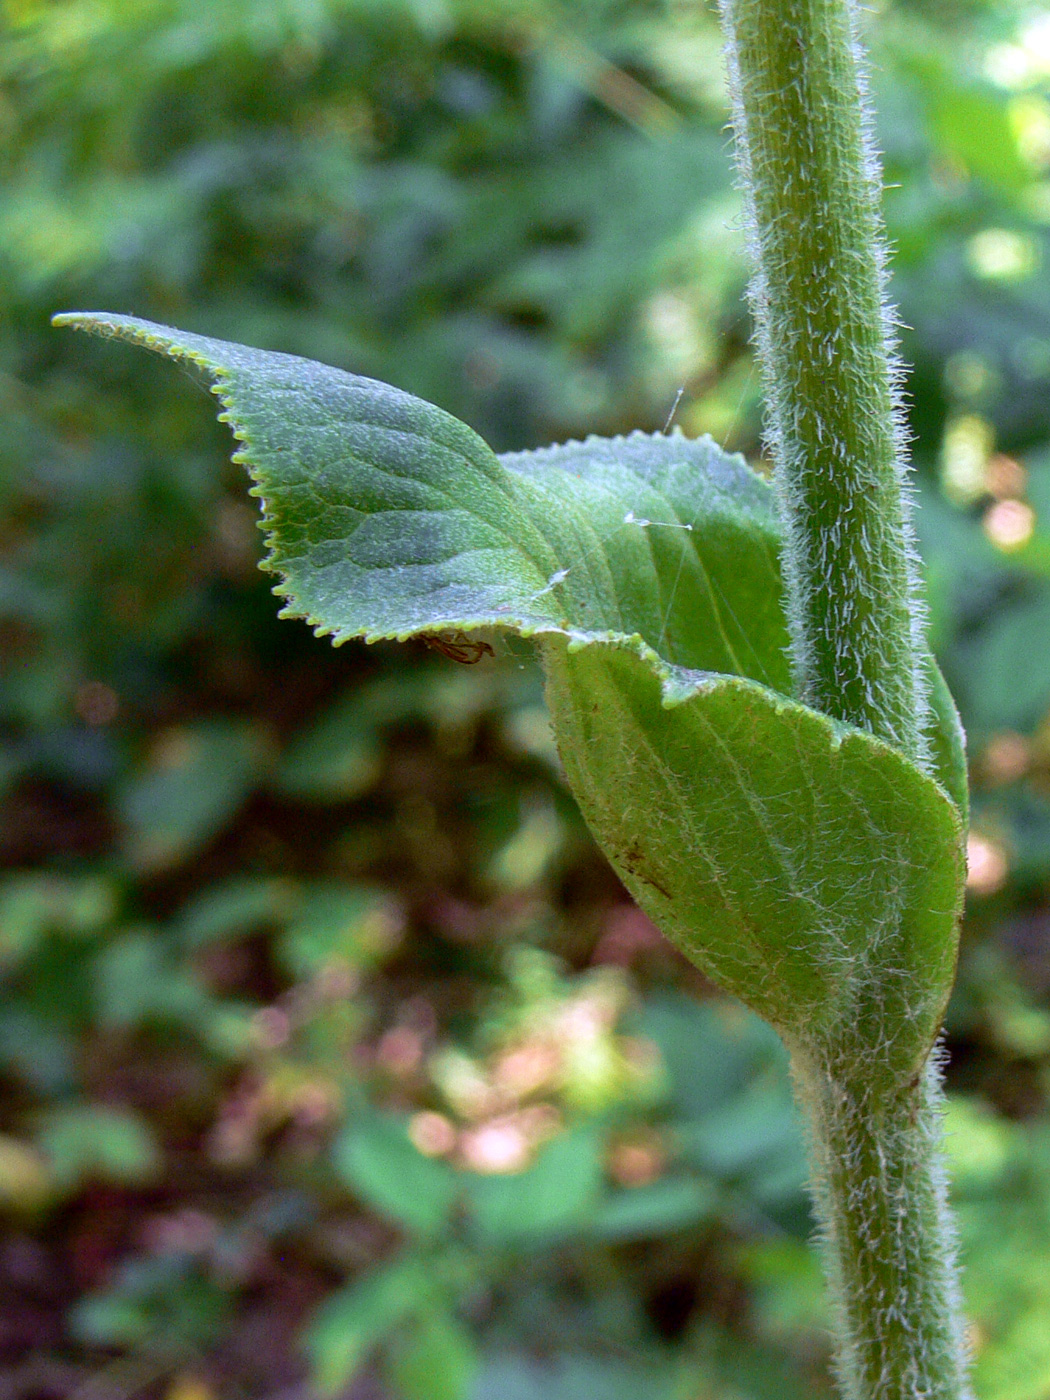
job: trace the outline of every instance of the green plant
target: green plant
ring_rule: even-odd
[[[255,482],[286,616],[304,617],[332,640],[426,637],[468,661],[495,631],[532,638],[543,663],[552,722],[570,784],[603,849],[641,906],[697,963],[769,1021],[787,1043],[811,1131],[817,1202],[838,1315],[841,1383],[851,1398],[965,1395],[943,1187],[936,1156],[937,1068],[933,1047],[955,971],[966,801],[965,762],[955,709],[926,647],[903,483],[891,335],[883,303],[876,196],[847,0],[726,0],[723,11],[735,88],[737,140],[757,262],[754,301],[770,406],[778,504],[768,483],[706,439],[637,434],[497,457],[473,431],[443,411],[388,386],[291,357],[247,349],[126,317],[73,313],[56,319],[162,351],[208,377]]]

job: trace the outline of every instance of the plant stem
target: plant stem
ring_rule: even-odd
[[[795,1050],[792,1057],[797,1089],[808,1116],[815,1176],[814,1195],[821,1220],[825,1260],[837,1315],[839,1380],[844,1395],[855,1400],[960,1400],[968,1396],[945,1178],[939,1152],[941,1094],[936,1056],[931,1057],[922,1076],[889,1094],[856,1084],[856,1066],[849,1081]]]
[[[885,305],[877,162],[869,141],[851,0],[721,0],[734,109],[736,140],[755,263],[751,293],[766,384],[774,472],[785,528],[785,572],[798,692],[806,704],[882,737],[925,766],[926,646],[907,496],[892,319]],[[791,1047],[797,1089],[808,1114],[815,1172],[814,1195],[837,1317],[839,1378],[847,1400],[963,1400],[968,1395],[943,1174],[938,1160],[938,1070],[935,1060],[890,1073],[875,1044],[853,1027],[848,1047]],[[866,990],[879,1004],[878,986]]]
[[[797,687],[805,703],[889,740],[914,759],[922,760],[927,687],[919,660],[924,648],[917,564],[903,486],[903,453],[892,320],[885,305],[877,161],[869,142],[850,0],[721,0],[734,110],[737,155],[747,207],[755,268],[751,289],[758,345],[766,380],[769,436],[785,529],[785,568]]]

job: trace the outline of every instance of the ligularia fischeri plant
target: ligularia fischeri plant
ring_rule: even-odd
[[[512,633],[532,641],[545,672],[550,713],[568,781],[600,845],[641,907],[693,961],[772,1024],[788,1046],[810,1136],[813,1190],[836,1313],[839,1384],[849,1400],[962,1400],[967,1394],[939,1140],[936,1040],[954,975],[963,877],[966,771],[955,708],[926,646],[905,484],[891,317],[885,306],[876,160],[870,144],[851,0],[722,0],[738,159],[754,264],[752,301],[766,386],[773,486],[707,439],[637,434],[498,456],[463,422],[395,388],[291,356],[262,352],[122,316],[72,312],[55,320],[162,352],[208,379],[255,485],[284,616],[302,618],[336,642],[435,636],[464,647],[478,634]]]

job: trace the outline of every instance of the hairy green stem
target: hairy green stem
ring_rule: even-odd
[[[755,261],[752,300],[765,378],[774,473],[785,529],[785,570],[797,689],[807,705],[878,735],[926,767],[926,640],[907,496],[892,317],[885,304],[878,165],[870,144],[851,0],[721,0],[733,100],[737,151]],[[878,1072],[879,1049],[855,1042],[822,1056],[795,1045],[792,1056],[797,1085],[809,1119],[816,1203],[837,1317],[839,1378],[848,1400],[962,1400],[968,1394],[943,1176],[938,1157],[938,1079],[935,1061],[892,1074]]]
[[[722,0],[738,156],[756,268],[751,288],[758,344],[766,380],[769,435],[786,534],[784,562],[798,691],[807,704],[887,739],[921,762],[927,693],[917,564],[903,485],[903,452],[892,319],[885,305],[878,164],[869,140],[850,0]]]
[[[945,1178],[939,1152],[941,1091],[936,1056],[932,1056],[923,1074],[887,1094],[858,1083],[857,1067],[846,1077],[796,1051],[792,1057],[797,1089],[807,1113],[815,1177],[814,1193],[822,1228],[825,1259],[836,1310],[839,1381],[849,1400],[963,1400],[968,1394]]]

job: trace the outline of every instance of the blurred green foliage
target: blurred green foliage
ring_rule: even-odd
[[[0,1357],[4,1396],[269,1397],[309,1379],[311,1393],[397,1400],[756,1400],[829,1394],[823,1294],[808,1241],[803,1155],[780,1047],[757,1021],[716,997],[659,939],[596,856],[559,779],[535,672],[516,649],[467,669],[416,648],[332,649],[275,617],[242,480],[196,386],[138,355],[48,330],[50,312],[84,305],[132,312],[389,379],[463,416],[500,449],[663,424],[681,387],[677,422],[759,455],[759,392],[740,295],[746,271],[727,161],[717,25],[702,6],[664,0],[6,0],[0,40],[0,664],[0,1078]],[[1050,1385],[1050,902],[1050,27],[1040,10],[1001,0],[886,0],[871,21],[896,297],[901,307],[935,645],[970,730],[974,796],[970,910],[949,1029],[952,1165],[981,1400],[1043,1400]]]

